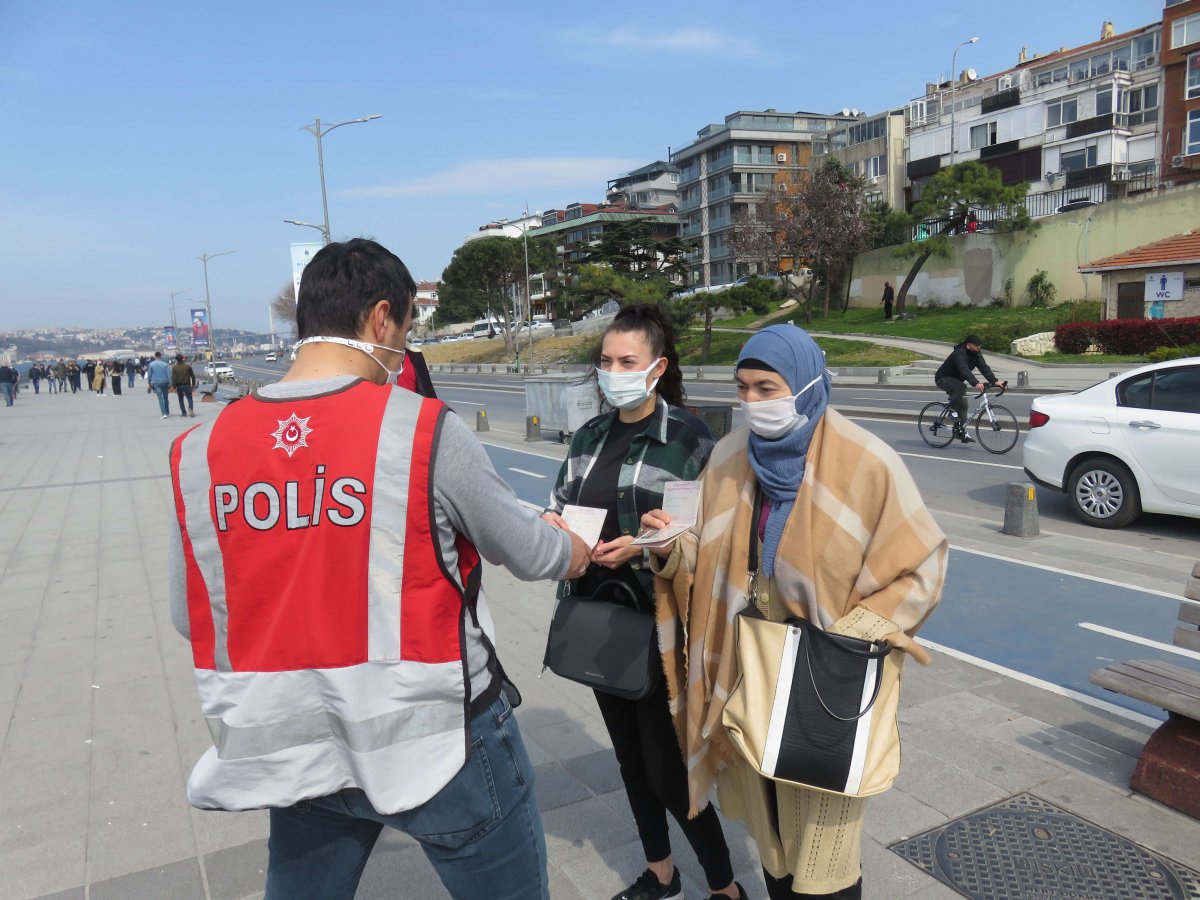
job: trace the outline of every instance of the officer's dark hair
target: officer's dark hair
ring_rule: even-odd
[[[408,269],[400,259],[377,242],[359,237],[348,241],[331,243],[317,253],[303,270],[297,307],[297,329],[299,339],[317,335],[355,338],[375,304],[384,299],[390,301],[390,317],[402,327],[416,293],[416,285]]]
[[[666,358],[667,366],[656,386],[655,390],[669,405],[682,406],[685,400],[682,372],[680,368],[673,325],[670,318],[658,304],[633,304],[622,308],[604,333],[629,332],[641,334],[648,344],[655,359]]]

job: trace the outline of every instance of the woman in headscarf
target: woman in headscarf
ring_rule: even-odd
[[[688,767],[691,810],[703,808],[716,781],[723,815],[743,820],[757,844],[770,899],[791,900],[797,897],[861,898],[861,837],[867,800],[766,779],[731,744],[721,718],[738,676],[733,620],[747,604],[751,539],[759,555],[757,599],[771,621],[802,617],[828,632],[888,642],[927,663],[928,655],[911,638],[940,599],[948,546],[899,456],[880,440],[828,407],[830,384],[820,349],[802,329],[788,324],[766,328],[748,339],[739,356],[735,378],[746,425],[720,440],[703,475],[702,503],[698,524],[669,547],[657,550],[659,617],[676,616],[684,623],[686,648],[663,654],[677,731]],[[658,510],[641,518],[643,527],[662,527],[668,518]],[[761,512],[757,522],[753,513],[761,491]]]

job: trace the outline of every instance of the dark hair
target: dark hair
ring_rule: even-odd
[[[156,359],[161,359],[162,353],[161,355],[161,351],[155,351],[154,355]]]
[[[969,334],[964,337],[963,341],[963,345],[972,344],[976,346],[981,346],[981,341],[978,335],[973,334]]]
[[[184,361],[184,357],[182,353],[177,353],[176,355],[176,359],[178,363],[182,363]]]
[[[386,299],[391,303],[390,316],[399,326],[403,325],[416,292],[416,285],[406,266],[398,257],[376,242],[359,237],[348,241],[331,243],[318,252],[305,267],[301,282],[296,312],[298,337],[302,339],[316,334],[352,338],[357,336],[371,309],[378,301]]]
[[[656,391],[669,404],[679,407],[686,401],[682,373],[675,344],[675,332],[670,318],[658,304],[636,304],[622,307],[604,333],[639,333],[645,338],[655,358],[666,357],[667,367],[656,386]]]

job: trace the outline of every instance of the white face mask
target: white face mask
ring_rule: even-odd
[[[740,401],[741,410],[748,426],[753,433],[765,439],[778,439],[804,426],[809,420],[807,415],[796,412],[796,400],[821,380],[823,376],[819,376],[806,384],[796,395],[754,402]]]
[[[627,410],[635,408],[649,397],[659,379],[655,378],[647,385],[646,379],[649,374],[658,364],[659,360],[655,360],[647,369],[641,371],[621,372],[612,372],[597,368],[597,376],[600,388],[608,403],[619,410]]]
[[[313,343],[333,343],[353,348],[364,352],[386,372],[385,384],[395,385],[398,377],[403,371],[403,364],[405,351],[379,344],[373,344],[343,337],[318,335],[303,339],[296,344],[294,349],[298,349],[302,346]],[[377,347],[400,355],[400,367],[394,371],[389,369],[373,355]]]

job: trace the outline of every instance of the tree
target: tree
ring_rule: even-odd
[[[499,318],[507,352],[514,352],[514,296],[524,296],[526,285],[525,243],[523,238],[490,237],[468,242],[456,250],[450,263],[443,272],[439,294],[439,307],[436,315],[438,324],[468,321],[487,315]],[[529,273],[544,272],[554,267],[554,244],[543,238],[528,241]]]
[[[637,280],[660,279],[677,282],[682,276],[685,255],[692,243],[677,236],[665,237],[655,233],[656,224],[645,217],[637,219],[607,223],[598,241],[585,251],[581,263],[588,265],[605,265],[622,275]]]
[[[793,258],[808,260],[814,272],[814,279],[824,283],[824,315],[828,315],[832,288],[849,269],[853,256],[865,248],[869,224],[865,215],[864,180],[831,156],[826,158],[818,169],[801,185],[784,224],[784,245]]]
[[[916,258],[896,297],[897,315],[905,313],[907,293],[924,264],[932,256],[946,257],[950,252],[949,236],[963,233],[968,216],[975,210],[992,210],[1002,215],[996,221],[996,230],[1012,232],[1036,228],[1022,202],[1029,188],[1028,183],[1005,186],[999,171],[972,159],[938,171],[924,187],[920,198],[911,209],[910,221],[920,223],[933,219],[931,226],[938,229],[926,239],[907,243],[894,251],[899,258]]]
[[[279,291],[276,297],[271,300],[270,307],[272,318],[277,325],[281,322],[286,323],[291,327],[287,329],[277,327],[277,331],[295,331],[297,322],[297,307],[294,284],[290,279]]]
[[[867,203],[865,214],[867,224],[866,249],[878,249],[884,247],[898,245],[907,241],[907,228],[910,218],[902,212],[894,209],[885,201],[877,200]]]

